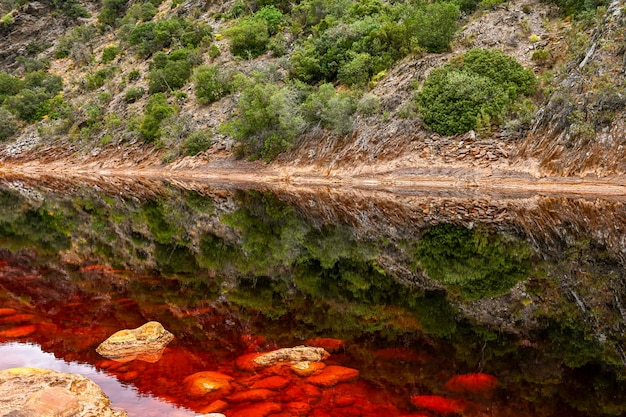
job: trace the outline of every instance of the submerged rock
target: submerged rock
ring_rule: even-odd
[[[114,410],[109,407],[110,401],[101,389],[92,381],[80,375],[58,372],[44,369],[28,368],[13,368],[0,371],[0,415],[20,417],[26,416],[49,417],[65,416],[80,417],[94,416],[103,417],[127,417],[126,411]]]
[[[284,362],[288,361],[295,362],[301,362],[306,361],[315,362],[319,362],[327,359],[330,355],[325,349],[317,347],[301,346],[290,348],[284,348],[258,355],[258,356],[254,358],[254,363],[263,366],[270,366],[280,362]]]
[[[123,362],[127,362],[137,359],[153,363],[160,359],[162,351],[168,343],[172,341],[174,337],[171,333],[164,329],[162,325],[155,321],[151,321],[135,329],[126,329],[116,332],[98,346],[96,350],[99,354],[107,358]]]
[[[488,374],[480,373],[473,373],[471,374],[465,374],[452,377],[445,385],[445,389],[451,392],[460,393],[466,393],[487,395],[491,395],[497,387],[498,381],[496,377]]]

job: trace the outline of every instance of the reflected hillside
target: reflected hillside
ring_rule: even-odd
[[[22,326],[23,335],[64,358],[96,364],[100,361],[92,349],[112,331],[156,318],[177,335],[176,349],[194,359],[185,367],[187,374],[229,363],[250,349],[295,345],[320,336],[348,341],[339,357],[343,364],[358,368],[366,381],[398,395],[392,416],[412,410],[407,398],[418,393],[440,393],[445,380],[456,373],[483,371],[500,377],[502,392],[489,401],[489,412],[479,407],[475,415],[599,416],[626,413],[623,388],[626,360],[623,350],[626,312],[622,231],[626,225],[623,202],[563,198],[444,194],[397,194],[359,190],[284,190],[215,188],[199,183],[129,182],[74,184],[67,182],[40,184],[4,179],[0,193],[0,295],[4,306],[33,316],[20,323],[1,322],[0,336]],[[169,396],[183,377],[169,369],[172,379],[156,386],[153,379],[130,379],[141,391]],[[199,410],[183,396],[173,401]],[[144,368],[125,371],[149,372]],[[177,362],[172,356],[164,364]]]

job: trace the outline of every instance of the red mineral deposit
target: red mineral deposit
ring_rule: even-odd
[[[0,337],[14,338],[23,337],[33,334],[36,330],[36,326],[32,325],[22,325],[24,326],[19,326],[8,329],[0,332]]]
[[[284,401],[291,402],[305,402],[310,404],[315,403],[318,401],[322,394],[318,387],[308,384],[298,385],[292,386],[286,389],[283,394]]]
[[[302,416],[308,416],[311,410],[311,406],[305,402],[291,402],[284,405],[284,411],[288,413],[291,417]]]
[[[320,374],[312,376],[305,380],[309,383],[320,387],[329,388],[341,382],[347,382],[356,379],[359,375],[359,371],[355,369],[340,366],[336,366],[327,366]]]
[[[280,404],[271,402],[262,402],[254,404],[241,408],[237,409],[230,417],[267,417],[272,414],[277,413],[282,411],[282,408]]]
[[[487,395],[492,394],[498,384],[497,378],[491,375],[482,373],[474,373],[470,374],[458,375],[451,378],[445,385],[445,389],[451,392],[460,393],[482,394]]]
[[[417,363],[421,363],[425,362],[429,360],[429,355],[426,353],[411,349],[399,348],[387,348],[383,349],[380,349],[374,352],[375,357],[382,359],[397,361]]]
[[[200,397],[215,392],[221,392],[225,394],[229,393],[231,389],[230,383],[234,378],[222,373],[211,371],[203,371],[190,375],[183,380],[183,384],[189,395],[195,397]]]
[[[460,413],[465,410],[466,407],[462,401],[434,395],[419,395],[411,398],[411,402],[417,407],[445,415]]]
[[[255,353],[251,353],[245,354],[237,358],[235,362],[235,365],[239,370],[247,372],[253,372],[262,367],[254,362],[254,359],[260,355],[260,353],[253,352]]]
[[[248,352],[256,352],[262,350],[261,347],[265,342],[265,336],[249,335],[242,335],[239,340],[245,345]]]
[[[211,403],[207,406],[201,409],[197,411],[202,414],[220,413],[227,409],[229,407],[228,403],[222,400],[216,400]]]
[[[331,338],[315,338],[309,339],[303,343],[308,346],[320,347],[331,353],[337,352],[341,350],[345,347],[345,341],[343,340]]]
[[[0,318],[0,323],[19,323],[26,322],[34,318],[36,316],[32,314],[16,314],[9,316]]]
[[[290,382],[288,378],[281,376],[271,376],[254,382],[251,386],[252,389],[258,389],[281,390],[288,386]]]
[[[264,401],[272,397],[276,394],[275,392],[267,389],[254,389],[252,390],[244,391],[228,396],[227,400],[231,403],[255,402]]]
[[[15,309],[9,308],[0,308],[0,316],[12,315],[16,313],[17,312]]]

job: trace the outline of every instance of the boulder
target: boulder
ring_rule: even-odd
[[[203,371],[190,375],[183,380],[183,385],[190,396],[195,397],[201,397],[209,394],[218,392],[225,395],[231,392],[231,382],[233,378],[225,374],[212,371]]]
[[[96,350],[99,354],[107,358],[122,362],[127,362],[137,359],[152,363],[157,361],[161,358],[161,353],[167,344],[172,341],[174,337],[171,333],[164,329],[160,323],[151,321],[135,329],[127,329],[116,332],[98,346]]]
[[[327,359],[330,355],[325,349],[317,347],[303,346],[296,346],[298,347],[284,348],[261,354],[254,358],[255,363],[261,366],[270,366],[282,362],[301,362],[306,361],[315,362],[319,362]]]
[[[108,417],[126,417],[127,415],[125,411],[111,409],[109,400],[102,390],[92,381],[80,375],[70,374],[43,369],[29,368],[12,368],[0,372],[0,415],[5,416],[25,417],[29,416],[44,417],[85,417],[89,416]]]

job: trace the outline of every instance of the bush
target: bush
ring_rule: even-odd
[[[217,66],[205,66],[197,69],[194,78],[196,96],[199,103],[204,104],[209,104],[216,101],[230,93],[232,89],[232,78],[231,74],[223,70]]]
[[[131,87],[127,89],[127,90],[124,97],[125,102],[129,103],[133,103],[144,95],[145,91],[146,90],[142,87]]]
[[[220,127],[222,131],[239,141],[242,153],[253,159],[262,158],[270,160],[280,153],[290,148],[294,144],[297,137],[306,129],[307,125],[300,110],[302,95],[297,86],[293,84],[288,84],[281,88],[273,84],[266,84],[247,79],[238,101],[236,115],[232,121]]]
[[[303,105],[304,113],[311,123],[319,123],[323,126],[343,135],[349,133],[352,129],[356,107],[354,100],[351,96],[346,93],[338,93],[332,85],[328,83],[320,86],[317,92],[310,94]]]
[[[17,77],[12,76],[6,72],[2,71],[0,74],[0,104],[2,104],[5,99],[16,94],[21,90],[23,83],[21,79]]]
[[[6,109],[0,106],[0,141],[4,141],[8,139],[16,133],[18,127],[17,121],[13,114]]]
[[[195,52],[185,49],[179,49],[167,55],[160,51],[154,54],[153,60],[151,64],[151,70],[148,75],[149,81],[149,93],[172,91],[181,88],[191,76],[192,68],[199,60]]]
[[[54,97],[61,91],[63,86],[61,77],[50,74],[43,71],[39,71],[26,74],[24,79],[17,82],[15,78],[7,75],[0,76],[0,97],[5,93],[14,93],[11,95],[6,95],[4,100],[8,105],[8,107],[22,119],[29,122],[33,122],[39,120],[50,112],[50,100]],[[19,87],[19,91],[15,92],[16,87]]]
[[[212,30],[210,26],[202,23],[192,23],[180,18],[173,18],[156,22],[148,22],[142,23],[133,28],[129,35],[128,40],[131,45],[136,46],[139,55],[146,57],[166,47],[170,46],[177,39],[184,48],[196,48],[202,43],[211,39]]]
[[[185,140],[183,146],[185,155],[194,156],[209,149],[212,144],[211,137],[206,133],[202,131],[198,131],[190,134]]]
[[[425,122],[430,128],[439,133],[448,135],[465,132],[480,127],[488,129],[491,123],[500,123],[507,108],[519,95],[532,93],[535,85],[535,78],[532,71],[525,69],[512,58],[499,51],[476,49],[453,59],[443,67],[432,71],[426,80],[417,100],[419,111]]]
[[[428,3],[420,9],[408,19],[409,33],[413,33],[420,46],[431,52],[444,52],[448,50],[460,16],[460,12],[459,8],[456,4],[443,2]]]
[[[269,40],[269,34],[268,25],[265,20],[256,19],[248,17],[240,20],[235,27],[227,28],[223,34],[229,38],[231,53],[245,59],[258,57],[266,51]]]
[[[140,134],[145,141],[151,142],[157,140],[161,135],[161,121],[174,113],[174,109],[168,104],[166,95],[163,93],[157,93],[150,97],[146,106],[145,112],[145,116],[140,126]]]
[[[470,300],[502,295],[517,283],[527,278],[530,272],[530,258],[533,252],[527,243],[513,238],[500,235],[491,235],[478,230],[471,230],[451,224],[442,224],[427,231],[419,242],[416,251],[416,259],[430,278],[447,286],[459,289],[461,297]]]
[[[102,63],[107,64],[114,60],[116,57],[120,52],[119,48],[116,46],[105,47],[102,53],[101,60]]]
[[[109,67],[104,69],[101,69],[92,74],[88,74],[86,77],[85,87],[89,90],[95,90],[103,86],[106,80],[112,77],[116,71],[117,67]]]
[[[104,0],[102,9],[98,16],[98,20],[102,25],[117,26],[117,20],[123,16],[128,6],[128,0]]]

